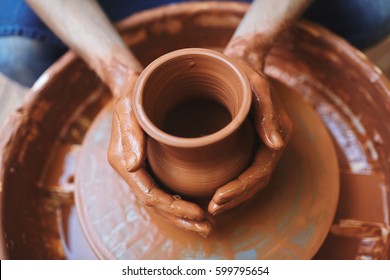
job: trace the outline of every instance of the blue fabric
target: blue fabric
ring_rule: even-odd
[[[309,19],[322,25],[348,40],[352,44],[361,49],[374,44],[382,39],[390,33],[390,0],[316,0],[312,6],[307,11],[304,16]]]
[[[0,0],[0,36],[13,35],[17,35],[40,40],[49,44],[63,46],[63,44],[40,20],[23,0]],[[137,12],[155,7],[173,3],[188,2],[190,0],[97,0],[110,19],[115,22]],[[251,0],[238,0],[238,2],[251,2]]]
[[[390,0],[316,0],[306,13],[305,16],[311,20],[320,23],[346,39],[359,48],[364,48],[380,40],[390,32]],[[40,40],[48,44],[60,46],[64,46],[61,42],[39,19],[25,3],[23,0],[0,0],[0,36],[17,35]],[[187,2],[190,0],[97,0],[112,21],[118,21],[133,13],[158,6],[174,3]],[[235,0],[241,2],[251,2],[251,0]]]
[[[43,72],[67,50],[66,46],[44,25],[23,0],[0,0],[0,72],[12,79],[28,87],[30,87]],[[115,22],[137,12],[159,6],[173,3],[188,2],[188,0],[97,0],[110,19]],[[237,2],[252,2],[249,0],[240,0]]]
[[[40,40],[49,43],[49,44],[62,45],[61,41],[54,36],[26,4],[23,0],[0,0],[0,36],[5,36],[14,35],[26,37]]]
[[[0,71],[9,77],[27,86],[31,86],[39,75],[66,51],[66,46],[48,29],[22,0],[0,0]],[[343,37],[359,48],[364,48],[377,42],[390,33],[390,0],[316,0],[307,11],[304,16],[312,21],[322,24]],[[190,2],[187,0],[97,0],[112,21],[117,21],[139,11],[173,3]],[[239,2],[251,2],[251,0],[235,0]]]
[[[64,47],[58,47],[47,44],[40,41],[21,36],[5,36],[0,38],[0,72],[9,78],[25,86],[30,87],[43,72],[68,49]]]

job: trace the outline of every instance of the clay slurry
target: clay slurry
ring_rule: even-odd
[[[217,102],[210,99],[197,99],[186,101],[176,106],[168,113],[163,122],[162,129],[165,132],[174,136],[186,138],[194,138],[209,135],[218,131],[225,127],[232,119],[232,118],[228,110],[223,106]]]

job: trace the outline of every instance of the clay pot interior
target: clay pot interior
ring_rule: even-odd
[[[247,80],[243,73],[226,57],[217,52],[205,49],[198,49],[194,48],[180,50],[169,53],[157,59],[146,68],[141,75],[136,87],[134,103],[137,109],[138,117],[146,131],[156,137],[156,132],[146,126],[146,122],[150,121],[149,125],[153,125],[164,132],[173,136],[184,138],[195,138],[207,136],[225,128],[228,124],[236,126],[228,129],[233,130],[242,123],[249,111],[251,100],[250,88]],[[190,143],[186,142],[181,145],[189,146]],[[172,141],[180,141],[177,139],[168,139]],[[166,143],[173,145],[167,139]],[[179,124],[176,119],[182,120]]]
[[[155,60],[142,72],[136,85],[133,97],[135,114],[145,132],[150,136],[148,140],[148,161],[156,177],[166,186],[178,194],[196,196],[212,196],[217,188],[238,176],[248,164],[252,156],[254,145],[254,135],[251,131],[252,127],[246,119],[251,105],[252,95],[250,87],[246,77],[238,67],[228,58],[217,52],[205,49],[195,48],[189,48],[171,52]]]
[[[390,155],[390,127],[384,120],[390,119],[390,83],[370,61],[340,38],[313,24],[300,22],[283,36],[267,58],[265,71],[267,75],[284,85],[294,89],[316,112],[330,133],[336,149],[341,178],[340,198],[332,226],[323,244],[320,240],[313,240],[320,248],[314,259],[386,259],[389,253],[388,218],[389,214],[390,166],[388,162]],[[0,214],[1,223],[0,238],[0,248],[1,258],[18,259],[79,259],[96,257],[90,244],[85,240],[68,188],[62,185],[61,177],[66,178],[76,173],[69,163],[66,151],[70,145],[82,148],[82,141],[93,120],[110,99],[108,90],[88,67],[72,53],[68,53],[49,69],[36,85],[22,108],[13,114],[0,136],[0,181],[2,188]],[[177,49],[192,47],[207,48],[220,50],[224,48],[248,6],[242,3],[215,3],[204,2],[172,5],[132,16],[118,26],[125,41],[145,66],[164,54]],[[278,247],[282,253],[294,253],[294,247]],[[293,240],[304,247],[307,241],[303,238]],[[106,160],[106,151],[99,150],[98,155]],[[109,231],[111,237],[120,237],[116,231]],[[130,194],[129,188],[123,187],[124,194]],[[127,222],[136,227],[129,215]],[[116,253],[120,254],[122,246],[118,246]],[[313,210],[307,207],[305,211],[309,213]]]

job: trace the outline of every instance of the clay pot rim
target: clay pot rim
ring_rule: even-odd
[[[132,98],[135,115],[142,129],[152,138],[161,143],[171,146],[185,148],[193,148],[206,146],[220,141],[235,132],[244,122],[250,110],[252,99],[252,92],[247,78],[243,71],[228,57],[216,51],[202,48],[184,48],[166,54],[158,58],[148,65],[138,78]],[[193,55],[210,56],[224,63],[234,71],[241,82],[243,89],[243,94],[242,103],[236,115],[225,127],[218,131],[209,135],[193,138],[187,138],[170,135],[159,128],[150,120],[143,108],[143,96],[141,88],[143,88],[147,80],[150,76],[154,69],[172,58],[173,53],[175,57],[193,54]]]

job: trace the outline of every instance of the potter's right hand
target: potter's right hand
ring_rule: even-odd
[[[252,88],[253,96],[252,116],[258,134],[264,145],[260,145],[252,165],[235,180],[218,189],[209,204],[208,210],[212,215],[216,215],[241,204],[248,200],[267,185],[291,134],[292,126],[291,122],[274,92],[270,83],[262,72],[264,67],[265,57],[272,47],[275,40],[283,30],[293,23],[311,2],[313,0],[297,0],[293,1],[287,0],[254,0],[235,32],[223,53],[234,60],[244,71]]]
[[[212,226],[210,222],[206,220],[204,211],[196,204],[180,199],[165,192],[159,188],[153,179],[144,167],[146,141],[145,136],[134,115],[131,103],[131,96],[139,74],[130,75],[124,89],[119,91],[119,94],[115,95],[114,114],[113,118],[111,139],[108,154],[108,158],[111,165],[133,190],[142,203],[150,208],[176,226],[183,229],[195,232],[203,236],[209,236],[212,230]]]
[[[254,195],[267,186],[286,145],[289,140],[292,130],[292,126],[291,122],[275,92],[273,92],[272,86],[266,77],[259,70],[255,70],[262,62],[251,64],[247,62],[250,60],[236,56],[234,51],[230,56],[237,65],[239,65],[246,75],[251,86],[253,95],[252,108],[252,118],[258,135],[262,143],[256,152],[254,160],[250,166],[236,179],[219,188],[215,193],[208,206],[208,210],[211,215],[217,215],[228,210],[236,207],[252,198]]]

